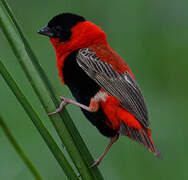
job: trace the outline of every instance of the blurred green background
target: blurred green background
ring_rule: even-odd
[[[57,14],[63,12],[71,12],[79,14],[85,17],[100,26],[107,34],[108,40],[110,44],[123,58],[126,61],[133,71],[146,99],[150,116],[153,138],[163,156],[163,160],[159,160],[141,146],[131,141],[127,138],[123,137],[114,145],[99,167],[103,174],[106,180],[124,180],[128,179],[137,180],[145,180],[149,179],[156,180],[164,180],[168,179],[175,180],[179,179],[184,180],[188,179],[187,163],[188,161],[188,145],[187,141],[188,135],[187,131],[188,125],[187,106],[188,108],[188,85],[187,81],[188,75],[187,71],[188,67],[188,0],[162,0],[155,1],[141,0],[107,0],[109,1],[91,0],[84,1],[78,0],[52,0],[40,1],[36,0],[28,1],[20,1],[8,0],[26,36],[39,59],[40,63],[47,73],[58,95],[72,97],[67,88],[62,85],[57,75],[55,53],[48,39],[37,34],[36,31],[48,22],[48,20]],[[38,169],[45,180],[50,180],[67,179],[47,147],[29,119],[0,75],[0,111],[17,140],[27,154]],[[58,143],[61,144],[52,126],[32,90],[16,60],[4,35],[0,32],[0,56],[36,110],[41,115],[44,122],[51,132],[56,138]],[[18,156],[3,133],[0,128],[0,180],[33,180],[32,176],[22,161]],[[108,141],[108,139],[99,134],[97,130],[88,122],[78,108],[70,105],[68,110],[76,125],[94,157],[98,157],[103,151]]]

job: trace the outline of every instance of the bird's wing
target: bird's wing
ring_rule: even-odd
[[[110,64],[106,62],[104,62],[98,57],[97,56],[95,52],[88,48],[83,48],[85,49],[80,49],[77,54],[76,60],[79,65],[87,74],[91,78],[105,90],[110,94],[115,97],[119,99],[123,108],[124,108],[128,111],[135,116],[135,117],[144,127],[148,128],[149,126],[148,112],[147,111],[145,102],[143,96],[139,87],[135,80],[133,79],[129,73],[130,72],[120,73],[116,72]]]

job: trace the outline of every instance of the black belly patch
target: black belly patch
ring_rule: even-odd
[[[76,56],[78,51],[73,51],[73,52],[69,54],[65,60],[64,64],[63,73],[65,84],[68,86],[76,100],[80,103],[89,106],[91,98],[96,95],[96,93],[100,90],[100,86],[89,77],[79,66],[76,61]],[[103,111],[101,107],[100,107],[98,111],[96,113],[92,113],[82,109],[82,111],[87,118],[93,125],[97,127],[97,128],[104,136],[111,137],[116,135],[117,133],[116,131],[108,127],[108,126],[105,121],[107,118]]]

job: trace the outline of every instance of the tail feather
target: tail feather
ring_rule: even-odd
[[[124,125],[126,129],[126,134],[123,134],[129,137],[131,139],[143,145],[157,157],[161,159],[162,158],[161,154],[154,143],[149,133],[147,133],[147,130],[143,129],[138,130],[138,129],[133,128],[129,127],[124,123]]]

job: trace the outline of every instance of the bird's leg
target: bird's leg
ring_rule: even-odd
[[[48,115],[52,115],[58,113],[62,111],[66,105],[71,104],[78,106],[81,108],[86,110],[90,112],[96,112],[98,110],[99,106],[99,102],[96,100],[94,99],[96,98],[91,98],[90,105],[88,106],[84,105],[73,100],[68,98],[62,97],[59,98],[62,100],[62,101],[59,107],[60,108],[58,108],[53,112],[48,114]]]
[[[98,158],[94,161],[94,163],[89,167],[91,168],[99,165],[102,160],[111,147],[117,140],[119,138],[119,134],[116,135],[110,138],[110,141],[105,150],[103,154]]]
[[[55,109],[57,110],[53,112],[48,114],[49,115],[51,115],[61,112],[67,104],[73,104],[80,107],[81,108],[86,110],[90,112],[97,112],[99,108],[99,102],[102,101],[106,101],[107,96],[108,96],[106,92],[100,90],[95,96],[91,98],[90,103],[90,105],[88,106],[84,105],[73,100],[68,98],[62,97],[59,98],[63,101],[62,102],[59,107],[60,108]]]

